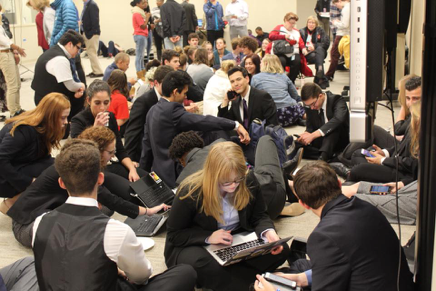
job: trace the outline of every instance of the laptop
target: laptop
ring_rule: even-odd
[[[150,172],[149,174],[134,182],[129,185],[135,193],[129,194],[139,199],[146,207],[151,208],[159,205],[163,203],[168,204],[172,204],[174,197],[174,193],[160,178],[155,172]]]
[[[215,259],[221,266],[226,266],[263,255],[269,254],[271,250],[278,246],[283,244],[293,238],[293,236],[281,239],[275,242],[270,243],[266,243],[263,239],[257,237],[255,232],[245,232],[233,235],[233,242],[231,246],[219,245],[209,245],[204,247]]]
[[[147,237],[154,236],[164,224],[168,218],[170,210],[169,210],[161,214],[157,214],[150,216],[145,215],[139,216],[136,219],[128,218],[123,222],[130,226],[137,236],[142,237]]]

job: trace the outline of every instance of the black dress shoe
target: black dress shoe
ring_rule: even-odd
[[[286,177],[288,180],[292,180],[293,178],[292,173],[296,170],[299,165],[301,161],[303,156],[303,152],[304,148],[299,148],[297,152],[294,157],[290,160],[283,163],[282,168]]]
[[[89,74],[85,77],[94,78],[103,77],[103,74],[97,74],[91,73]]]
[[[305,120],[301,118],[296,121],[296,125],[297,125],[301,126],[306,127],[306,120]]]
[[[10,115],[10,119],[11,118],[15,117],[25,112],[25,110],[23,109],[21,109],[17,111],[12,115]]]
[[[348,168],[343,164],[339,162],[328,163],[333,168],[336,173],[336,174],[345,179],[347,179],[350,171],[350,169]]]

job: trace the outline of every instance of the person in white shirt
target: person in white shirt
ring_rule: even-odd
[[[230,27],[230,39],[238,37],[248,36],[247,23],[249,15],[248,6],[246,2],[242,0],[232,0],[226,7],[225,16],[228,18]]]
[[[21,83],[20,78],[19,69],[17,65],[20,59],[19,54],[25,58],[26,54],[22,48],[14,44],[11,39],[7,36],[6,32],[2,26],[0,26],[0,69],[3,73],[5,80],[7,88],[6,99],[10,114],[11,118],[20,114],[25,111],[21,108],[20,101],[20,93]],[[0,24],[2,17],[0,13]]]
[[[196,274],[192,267],[181,265],[168,270],[162,274],[150,278],[152,271],[151,262],[145,257],[142,244],[138,241],[132,229],[124,223],[111,219],[100,212],[97,200],[97,190],[104,180],[104,176],[100,168],[100,154],[96,144],[92,140],[70,139],[65,144],[55,161],[55,166],[60,176],[59,183],[62,188],[67,189],[69,197],[65,203],[56,209],[40,216],[35,220],[32,243],[35,259],[35,267],[38,279],[40,290],[117,290],[121,286],[122,290],[137,290],[135,285],[143,285],[140,290],[193,290],[196,279]]]

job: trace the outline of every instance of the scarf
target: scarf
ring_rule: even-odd
[[[142,16],[145,21],[146,17],[145,11],[137,6],[135,6],[134,8],[133,6],[132,13],[133,14],[138,13]]]

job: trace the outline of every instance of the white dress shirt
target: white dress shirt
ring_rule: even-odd
[[[111,218],[106,226],[104,237],[104,250],[108,258],[115,262],[120,269],[124,271],[131,282],[138,284],[143,284],[148,280],[152,273],[152,267],[150,262],[145,256],[142,244],[138,241],[134,232],[129,226],[119,221],[112,219]],[[65,203],[76,205],[94,207],[98,207],[98,203],[95,199],[82,197],[69,197]],[[45,213],[35,219],[33,229],[32,248],[38,227],[42,218],[47,213]]]
[[[246,26],[248,17],[249,17],[248,6],[246,2],[242,0],[237,0],[233,3],[229,3],[226,7],[226,10],[225,15],[228,16],[235,16],[238,18],[229,18],[229,22],[230,26],[234,26],[236,27],[241,26]]]
[[[3,50],[10,49],[11,43],[12,45],[12,40],[8,37],[3,27],[0,24],[0,50]]]

